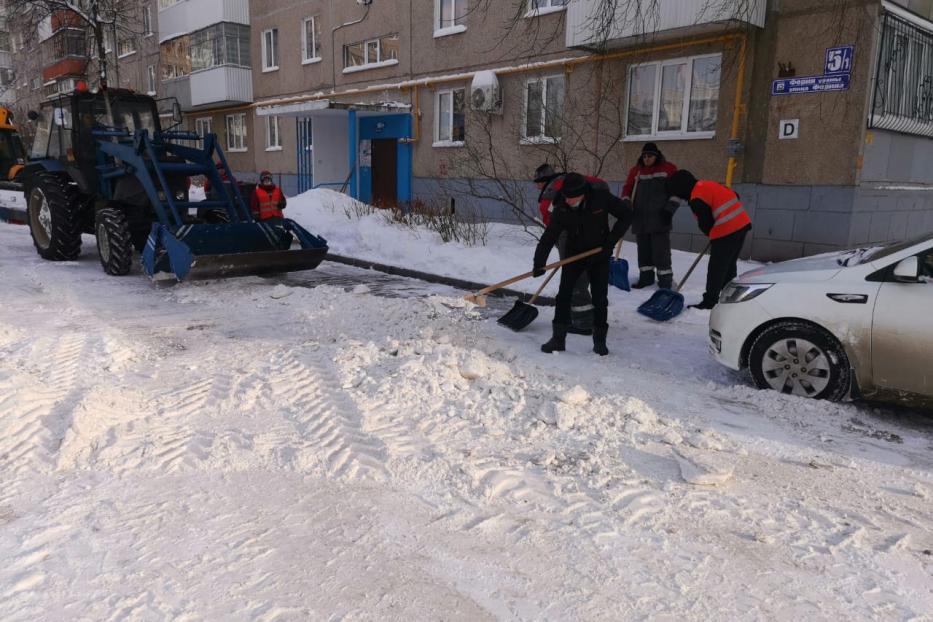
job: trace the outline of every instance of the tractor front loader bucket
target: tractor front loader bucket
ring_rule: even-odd
[[[145,271],[153,278],[173,278],[177,280],[214,278],[306,270],[316,268],[327,254],[328,248],[325,240],[308,232],[292,220],[282,219],[274,221],[184,225],[174,230],[162,224],[154,224],[142,255],[142,263]]]

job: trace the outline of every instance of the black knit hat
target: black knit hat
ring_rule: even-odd
[[[666,182],[666,189],[669,196],[677,197],[685,200],[689,200],[697,181],[694,175],[688,170],[680,169],[673,174]]]
[[[652,142],[644,144],[642,151],[642,155],[651,154],[656,156],[660,156],[662,155],[656,144]]]
[[[534,173],[534,182],[537,183],[547,182],[554,178],[557,174],[551,165],[547,163],[544,163],[537,168]]]
[[[587,188],[587,183],[585,178],[581,175],[577,173],[568,173],[564,178],[561,188],[561,192],[565,197],[570,198],[581,196],[584,194]]]

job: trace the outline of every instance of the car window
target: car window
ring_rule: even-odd
[[[858,260],[858,264],[875,261],[879,260],[909,248],[912,246],[926,242],[933,241],[933,234],[929,234],[915,239],[897,243],[872,249],[864,253]]]

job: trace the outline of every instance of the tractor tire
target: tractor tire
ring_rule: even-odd
[[[105,272],[110,275],[117,276],[127,275],[132,268],[133,248],[132,238],[126,216],[121,210],[110,208],[103,208],[96,213],[95,228],[98,250],[101,264]]]
[[[55,261],[67,261],[74,260],[79,256],[81,248],[81,224],[82,206],[79,194],[66,175],[55,173],[41,173],[31,182],[27,198],[27,215],[31,235],[38,254],[45,259]]]

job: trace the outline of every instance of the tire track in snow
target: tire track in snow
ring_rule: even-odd
[[[31,352],[31,359],[41,361],[33,368],[32,383],[24,384],[22,380],[14,386],[3,387],[7,396],[0,411],[5,432],[0,439],[0,468],[19,477],[25,472],[49,472],[55,468],[58,452],[72,422],[74,406],[81,398],[79,370],[86,353],[90,350],[91,341],[84,335],[70,334],[55,342],[51,339],[38,339],[23,345],[22,352]]]
[[[266,372],[275,401],[283,416],[292,423],[301,440],[296,460],[302,462],[308,459],[320,462],[325,472],[330,476],[350,479],[363,478],[382,480],[386,477],[385,461],[386,453],[384,444],[363,430],[363,416],[355,404],[342,390],[335,375],[315,359],[305,364],[291,351],[276,357]],[[315,351],[316,359],[322,357],[323,352]]]

